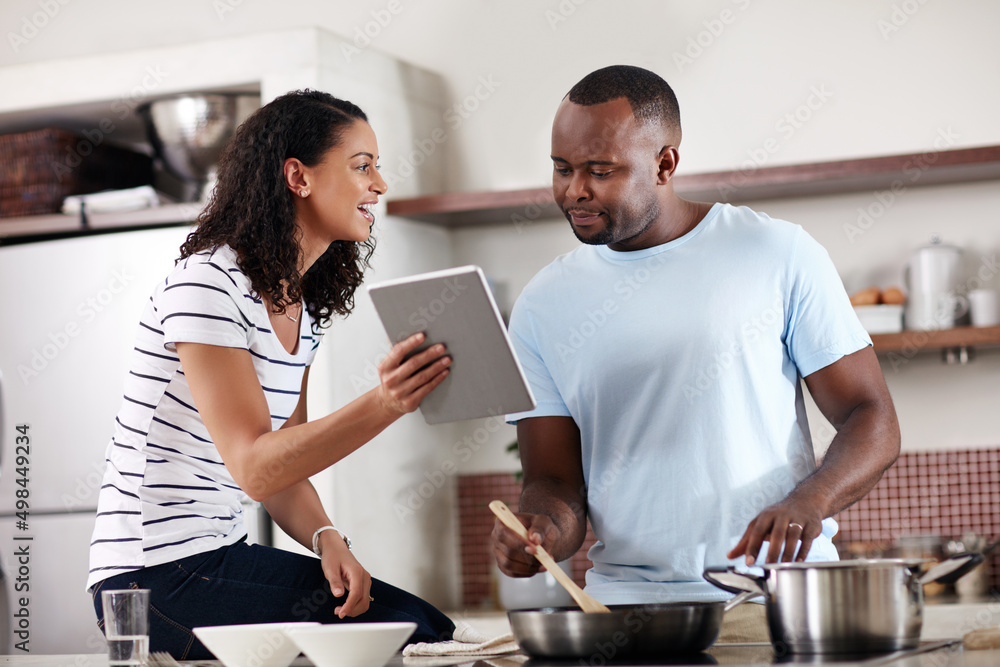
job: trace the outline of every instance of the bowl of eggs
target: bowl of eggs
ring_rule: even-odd
[[[903,315],[906,296],[899,287],[890,287],[883,289],[876,287],[870,287],[854,293],[850,295],[850,301],[862,325],[869,334],[879,334],[898,333],[903,330]]]

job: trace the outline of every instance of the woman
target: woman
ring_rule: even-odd
[[[282,621],[415,621],[419,626],[410,641],[449,639],[455,626],[438,610],[418,598],[370,577],[350,551],[350,542],[330,522],[308,478],[359,448],[404,414],[411,412],[447,376],[450,360],[440,345],[406,358],[423,340],[419,334],[397,344],[379,366],[380,386],[340,409],[315,421],[306,421],[306,396],[309,368],[325,327],[335,315],[348,315],[374,246],[369,237],[374,220],[370,208],[388,188],[376,169],[377,141],[364,113],[355,105],[317,91],[298,91],[278,98],[255,112],[236,132],[220,161],[216,193],[183,246],[176,268],[154,292],[144,312],[107,460],[91,551],[90,588],[102,629],[101,589],[151,588],[150,650],[167,650],[179,659],[212,658],[190,631],[197,626]],[[321,556],[317,559],[247,543],[241,503],[247,497],[262,502],[273,520],[289,535]]]

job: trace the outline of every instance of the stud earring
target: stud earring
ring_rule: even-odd
[[[299,192],[300,196],[304,198],[308,196],[309,195],[309,191],[306,189],[304,189]]]

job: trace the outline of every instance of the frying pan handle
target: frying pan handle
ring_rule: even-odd
[[[767,595],[766,578],[750,574],[737,572],[732,566],[708,566],[703,573],[703,576],[708,582],[725,591],[738,594],[748,592],[757,595]]]
[[[927,570],[918,580],[921,585],[936,582],[948,584],[956,581],[982,562],[985,558],[982,553],[972,552],[967,552],[954,555],[944,560]]]

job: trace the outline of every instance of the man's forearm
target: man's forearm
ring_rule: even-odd
[[[520,499],[519,511],[523,513],[542,514],[549,516],[561,532],[557,543],[550,551],[553,558],[558,561],[567,559],[579,550],[585,538],[587,517],[585,490],[572,488],[563,481],[552,479],[538,479],[525,482]]]
[[[900,436],[896,419],[891,407],[878,403],[868,403],[857,407],[841,427],[828,449],[818,470],[801,482],[791,494],[791,498],[808,498],[820,507],[824,517],[830,517],[856,502],[869,493],[885,472],[897,459],[900,451]]]

